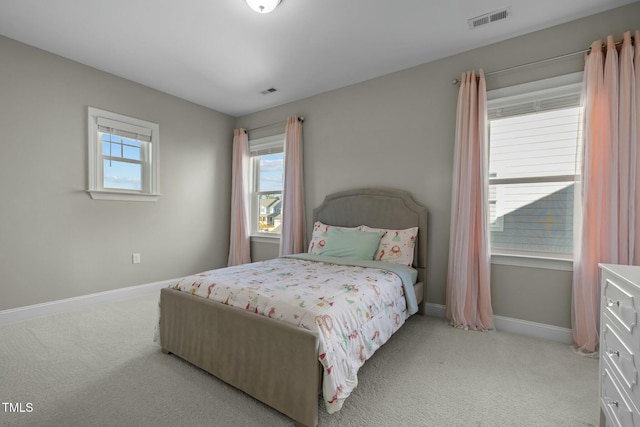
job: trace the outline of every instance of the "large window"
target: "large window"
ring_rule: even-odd
[[[272,137],[263,138],[250,141],[251,167],[252,174],[251,213],[251,234],[255,236],[268,236],[279,237],[281,232],[282,210],[282,200],[284,161],[284,135],[277,135]]]
[[[93,199],[152,201],[158,200],[158,192],[159,128],[157,124],[90,107],[88,111],[89,177],[89,193]]]
[[[577,144],[580,130],[580,83],[570,83],[580,78],[577,74],[490,92],[488,104],[489,132],[489,212],[491,249],[493,254],[510,254],[537,257],[570,258],[573,250],[574,191],[576,179]]]

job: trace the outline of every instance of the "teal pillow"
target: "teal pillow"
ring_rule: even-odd
[[[377,249],[384,232],[378,232],[352,231],[333,227],[329,229],[324,246],[317,254],[322,255],[361,260],[372,260]]]

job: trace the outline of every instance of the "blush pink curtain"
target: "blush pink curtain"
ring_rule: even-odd
[[[306,252],[305,241],[305,217],[303,183],[303,156],[302,133],[302,120],[296,117],[289,117],[286,125],[284,155],[285,160],[284,173],[282,219],[280,255],[285,255]]]
[[[574,349],[586,355],[597,354],[599,337],[600,285],[598,263],[608,263],[640,265],[640,185],[638,125],[640,102],[638,95],[640,82],[640,64],[638,49],[633,47],[630,32],[624,34],[619,54],[612,35],[607,38],[606,52],[603,52],[603,43],[599,40],[593,43],[585,65],[583,91],[584,117],[582,144],[581,175],[578,186],[576,205],[581,207],[581,220],[577,222],[575,237],[572,314]],[[635,35],[636,44],[640,34],[636,30]]]
[[[474,70],[463,74],[459,92],[456,124],[451,224],[447,288],[446,315],[452,325],[460,328],[478,330],[487,330],[493,327],[493,319],[490,291],[490,263],[487,203],[488,181],[488,151],[486,93],[486,85],[483,73],[481,69],[477,76]]]
[[[238,129],[234,130],[233,147],[232,172],[231,209],[230,234],[230,241],[228,263],[229,266],[243,264],[251,262],[250,257],[250,244],[248,220],[248,205],[247,201],[248,195],[248,179],[247,181],[249,158],[249,152],[248,135],[244,129]]]

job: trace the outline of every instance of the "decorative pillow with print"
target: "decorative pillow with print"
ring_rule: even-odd
[[[362,231],[381,231],[385,232],[379,244],[379,246],[374,256],[374,260],[402,264],[411,267],[413,263],[415,245],[418,231],[418,227],[401,230],[397,230],[381,229],[362,226]]]
[[[326,238],[330,229],[333,228],[344,230],[358,231],[361,230],[361,226],[355,227],[343,227],[328,225],[323,223],[317,220],[314,224],[311,241],[310,241],[308,249],[308,253],[313,254],[318,254],[326,244]]]

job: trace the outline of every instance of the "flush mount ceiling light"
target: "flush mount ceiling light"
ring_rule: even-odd
[[[271,12],[277,7],[281,0],[245,0],[248,5],[255,11],[259,13],[265,14]]]

